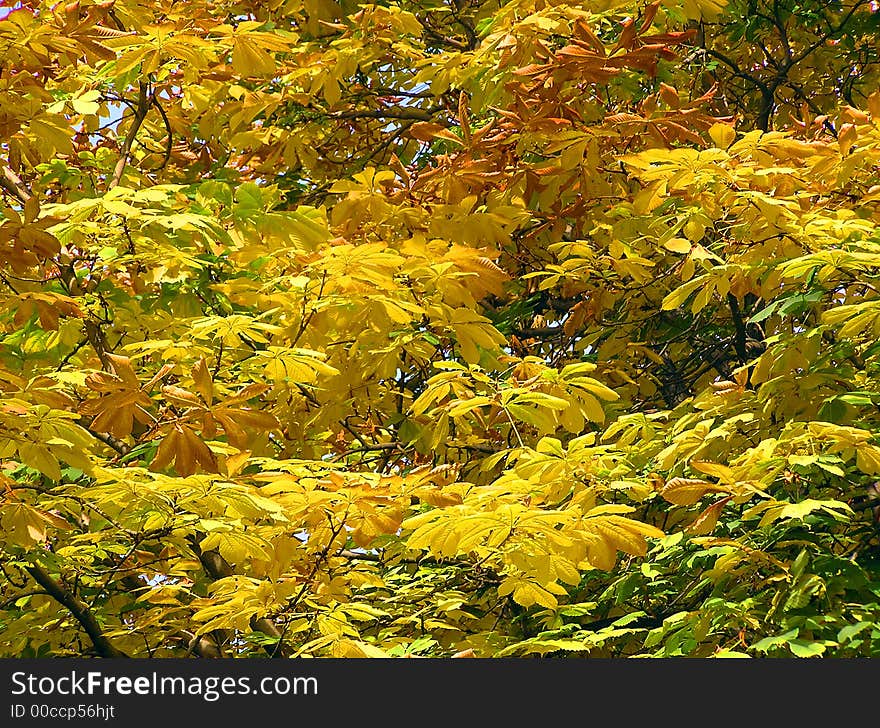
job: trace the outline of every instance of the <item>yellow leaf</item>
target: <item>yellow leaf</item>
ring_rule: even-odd
[[[679,287],[674,291],[668,294],[663,300],[661,306],[662,310],[669,310],[677,308],[696,290],[705,283],[705,276],[701,276],[691,280]]]
[[[733,128],[729,124],[715,123],[709,128],[709,134],[713,142],[717,148],[726,150],[735,140],[736,134]]]
[[[686,506],[695,504],[708,492],[728,492],[726,487],[698,479],[677,477],[667,481],[660,491],[661,497],[674,504]]]
[[[688,254],[691,250],[692,246],[691,242],[683,238],[674,237],[664,242],[663,247],[672,252],[683,254]]]
[[[234,70],[244,76],[254,76],[269,75],[275,71],[275,63],[272,57],[262,49],[258,43],[244,35],[240,35],[235,38],[233,46],[232,61]]]
[[[349,639],[342,639],[335,643],[332,649],[333,656],[339,658],[390,658],[390,655],[378,647],[362,641]]]

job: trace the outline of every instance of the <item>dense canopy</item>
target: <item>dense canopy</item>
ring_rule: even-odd
[[[863,656],[880,654],[880,5],[874,0],[411,0],[360,5],[348,0],[77,0],[69,3],[21,2],[0,12],[0,647],[3,656],[259,657],[330,656]]]

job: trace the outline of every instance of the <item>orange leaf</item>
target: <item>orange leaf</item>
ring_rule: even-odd
[[[440,139],[460,145],[463,145],[463,141],[446,128],[439,124],[431,122],[416,122],[409,127],[408,131],[410,136],[418,140],[428,142],[436,139]]]

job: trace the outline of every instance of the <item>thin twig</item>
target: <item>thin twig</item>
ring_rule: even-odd
[[[131,126],[122,145],[120,157],[117,163],[112,177],[108,185],[108,189],[113,189],[120,183],[137,134],[153,102],[148,83],[141,81],[139,85],[139,91],[138,100]]]

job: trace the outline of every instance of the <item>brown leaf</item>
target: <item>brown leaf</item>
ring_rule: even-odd
[[[684,530],[693,535],[706,535],[712,532],[717,524],[720,514],[724,507],[734,496],[727,496],[709,506],[700,513],[693,523],[692,523]]]
[[[138,379],[131,366],[128,358],[107,353],[107,357],[116,373],[96,372],[86,377],[86,386],[102,395],[96,400],[88,400],[79,408],[83,414],[94,416],[90,426],[95,431],[108,433],[117,438],[124,438],[131,434],[134,419],[142,423],[150,422],[151,418],[147,411],[153,404],[148,395],[140,389]]]
[[[207,446],[196,434],[191,428],[185,425],[175,424],[173,428],[162,441],[150,466],[150,471],[158,471],[164,469],[173,462],[175,471],[182,477],[186,477],[195,473],[198,465],[207,472],[218,472],[218,465],[216,457]]]

